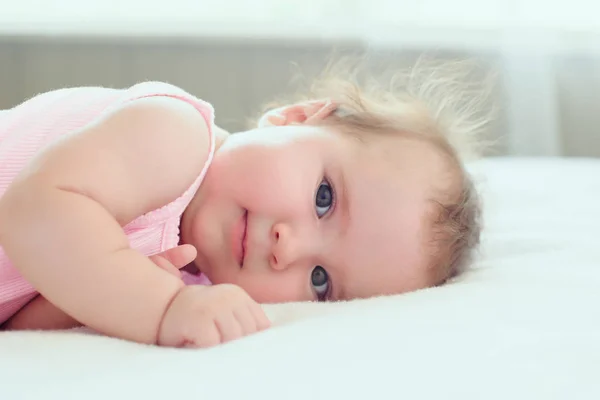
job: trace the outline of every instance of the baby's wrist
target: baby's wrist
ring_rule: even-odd
[[[159,345],[162,343],[161,339],[163,331],[164,325],[165,320],[167,315],[171,309],[175,301],[182,291],[185,289],[186,286],[182,281],[179,287],[171,297],[166,306],[159,321],[158,326],[155,337],[154,344]]]

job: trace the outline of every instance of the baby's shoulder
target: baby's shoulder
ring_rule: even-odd
[[[129,130],[133,126],[141,126],[137,139],[129,143],[139,143],[144,150],[136,153],[145,154],[144,158],[160,157],[164,159],[164,152],[176,156],[179,171],[177,179],[172,175],[170,182],[187,176],[184,180],[189,182],[183,191],[179,192],[176,198],[160,207],[137,218],[128,228],[136,229],[169,222],[177,221],[191,200],[201,183],[208,169],[214,155],[216,145],[213,108],[210,104],[190,94],[178,87],[160,82],[144,82],[131,87],[128,91],[127,101],[122,102],[118,111],[127,121],[121,130]],[[158,179],[162,186],[168,185],[165,179]],[[142,144],[143,141],[151,141],[155,144]],[[198,123],[201,118],[204,123]],[[146,163],[152,166],[152,161]],[[176,186],[182,188],[181,184]]]
[[[200,113],[204,118],[209,126],[214,125],[214,108],[210,103],[194,95],[180,87],[169,83],[156,81],[139,82],[123,91],[121,102],[133,101],[144,98],[153,97],[165,97],[179,100],[190,105]]]

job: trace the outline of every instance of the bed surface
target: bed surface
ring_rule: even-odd
[[[345,399],[600,399],[600,166],[600,159],[494,159],[475,164],[473,170],[483,192],[486,208],[486,230],[480,258],[474,269],[449,285],[400,296],[336,304],[291,304],[266,308],[276,325],[269,331],[210,350],[181,350],[154,348],[79,332],[0,333],[0,399],[162,399],[179,398],[202,399]]]

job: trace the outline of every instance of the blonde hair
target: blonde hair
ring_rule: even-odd
[[[465,167],[465,161],[478,158],[483,148],[481,134],[491,118],[491,106],[488,112],[483,112],[490,98],[492,74],[488,74],[481,79],[477,79],[478,65],[469,61],[438,61],[421,58],[409,69],[394,72],[382,85],[382,78],[363,77],[361,85],[360,74],[365,71],[363,58],[344,59],[331,63],[320,76],[313,80],[306,90],[297,92],[294,99],[269,104],[268,108],[274,108],[294,102],[329,99],[338,105],[338,110],[320,123],[351,134],[360,139],[383,135],[399,135],[428,142],[438,149],[449,165],[450,177],[432,199],[433,211],[430,217],[432,259],[428,268],[434,285],[438,285],[461,273],[467,268],[480,241],[481,225],[481,203],[472,178]]]

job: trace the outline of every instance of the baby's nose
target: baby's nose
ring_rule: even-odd
[[[270,262],[271,267],[276,270],[284,270],[289,267],[311,257],[312,247],[310,235],[304,234],[298,229],[295,229],[287,224],[275,224],[271,231],[273,247]]]

